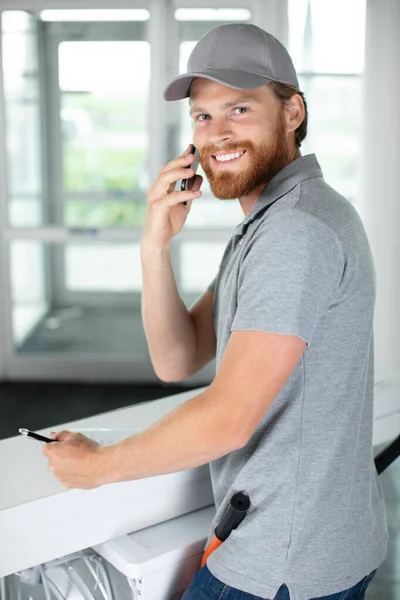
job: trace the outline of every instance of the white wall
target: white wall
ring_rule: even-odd
[[[400,71],[398,63],[400,55],[400,2],[396,0],[367,0],[366,49],[364,88],[363,176],[362,203],[361,210],[374,257],[377,277],[377,300],[375,316],[375,381],[400,381],[400,162],[400,113],[399,109]],[[400,385],[396,400],[392,400],[391,406],[394,412],[400,413]]]

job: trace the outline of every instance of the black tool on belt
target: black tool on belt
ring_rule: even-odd
[[[216,549],[228,538],[230,534],[244,519],[250,506],[250,498],[245,492],[238,492],[232,496],[231,500],[220,522],[215,529],[214,535],[204,552],[201,563],[201,567],[204,566],[209,555]],[[400,456],[400,434],[392,443],[381,451],[374,459],[375,464],[378,475],[382,473],[393,462]]]

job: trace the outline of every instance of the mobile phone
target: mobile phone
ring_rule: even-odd
[[[192,144],[190,152],[191,153],[195,155],[195,159],[193,163],[187,167],[185,168],[190,168],[194,169],[195,173],[191,178],[181,180],[180,189],[182,191],[184,191],[191,190],[193,186],[197,170],[199,163],[199,154],[195,146]]]
[[[27,429],[21,428],[20,427],[19,432],[20,434],[26,437],[37,440],[38,441],[48,443],[58,441],[33,432]]]

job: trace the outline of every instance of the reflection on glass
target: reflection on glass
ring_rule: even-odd
[[[147,344],[143,328],[140,306],[141,269],[139,253],[139,244],[75,242],[66,245],[50,244],[28,240],[17,240],[10,243],[10,257],[12,292],[12,324],[14,345],[20,354],[36,354],[47,353],[52,355],[85,353],[96,355],[130,354],[148,360]],[[60,255],[63,259],[61,265],[58,259]]]
[[[302,144],[301,151],[303,155],[314,151],[320,163],[326,180],[349,200],[356,203],[358,199],[361,146],[361,82],[360,78],[338,77],[316,77],[300,78],[300,85],[305,94],[310,114],[307,137]]]
[[[4,11],[1,16],[2,20],[2,29],[3,33],[19,33],[27,31],[32,31],[33,27],[34,27],[33,22],[32,15],[26,12],[22,11]]]
[[[301,148],[302,154],[315,152],[328,182],[351,201],[357,204],[359,188],[360,152],[361,146],[361,76],[364,66],[364,44],[366,0],[355,0],[350,3],[345,0],[289,0],[288,6],[289,22],[289,44],[288,49],[298,73],[300,86],[308,102],[309,114],[308,135]],[[329,77],[329,73],[335,73],[337,77]]]
[[[144,222],[146,211],[145,196],[142,202],[138,200],[134,202],[127,200],[104,200],[97,202],[94,196],[76,199],[68,199],[64,204],[64,223],[69,227],[102,227],[123,226],[140,227]]]
[[[115,21],[144,21],[150,19],[150,14],[148,10],[142,9],[105,9],[101,10],[97,9],[73,9],[57,10],[48,9],[41,11],[40,16],[42,21],[54,21],[58,22],[63,21],[71,22],[76,21],[80,22],[87,21],[106,21],[110,22]]]
[[[64,254],[65,286],[68,290],[89,292],[98,291],[118,292],[133,291],[140,291],[142,286],[140,251],[139,245],[127,244],[109,244],[99,243],[95,245],[89,244],[74,244],[67,245]]]
[[[249,9],[216,8],[218,9],[210,8],[180,8],[175,10],[175,19],[179,21],[234,21],[245,22],[251,19],[251,13]]]
[[[5,128],[7,159],[7,183],[9,220],[12,226],[33,226],[43,224],[43,194],[40,119],[40,96],[37,29],[34,17],[22,11],[6,11],[1,14],[4,94]]]
[[[123,201],[133,208],[135,203],[144,203],[148,183],[148,134],[147,121],[148,89],[150,73],[150,48],[148,42],[62,42],[59,47],[59,81],[61,96],[61,127],[63,150],[63,189],[68,206],[64,214],[67,219],[66,225],[88,225],[102,214],[104,218],[103,226],[115,220],[114,209],[116,202]],[[119,212],[118,223],[141,226],[143,217],[143,209],[127,211],[122,208]],[[83,207],[75,196],[83,193],[86,197]],[[100,201],[108,202],[99,210]],[[88,194],[92,199],[92,204],[87,202]],[[132,222],[133,218],[141,221]]]
[[[226,245],[224,242],[182,242],[180,256],[180,282],[182,293],[191,293],[202,294],[213,280],[217,273]],[[226,241],[228,241],[228,235]]]
[[[288,49],[297,71],[327,73],[362,73],[364,63],[364,44],[366,0],[334,0],[289,0],[288,5],[289,27],[289,42]]]
[[[12,308],[12,317],[13,339],[16,346],[21,345],[46,312],[47,305],[45,294],[45,266],[44,250],[42,244],[29,240],[19,240],[10,245],[10,261]]]

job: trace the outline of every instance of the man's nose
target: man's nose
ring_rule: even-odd
[[[222,117],[218,118],[213,117],[209,130],[209,142],[213,144],[218,144],[230,140],[232,136],[232,132],[230,123],[228,119]]]

